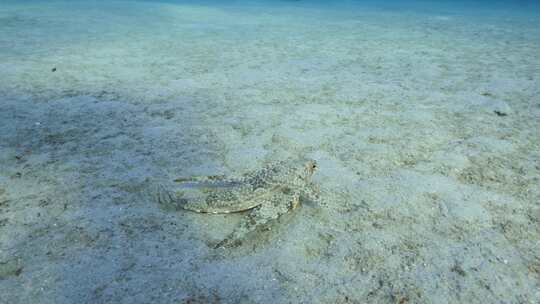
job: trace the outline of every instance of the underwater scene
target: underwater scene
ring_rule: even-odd
[[[96,0],[50,1],[0,0],[0,303],[527,303],[540,304],[540,3],[534,1],[366,0],[224,0],[114,1]]]

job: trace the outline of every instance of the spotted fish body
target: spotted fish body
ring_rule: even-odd
[[[238,188],[233,191],[226,189],[211,187],[199,190],[200,193],[186,193],[187,191],[179,191],[176,196],[173,195],[162,186],[160,185],[158,191],[158,203],[165,205],[172,206],[176,209],[181,209],[198,213],[221,214],[235,213],[247,211],[260,205],[266,198],[271,196],[271,191],[263,191],[258,189],[251,192],[247,189],[243,188]],[[191,194],[191,198],[187,196]]]
[[[171,205],[178,209],[182,209],[202,213],[221,214],[241,212],[253,209],[272,197],[280,189],[287,188],[302,192],[308,196],[312,195],[310,187],[310,179],[316,168],[316,161],[307,159],[288,159],[283,161],[272,163],[257,171],[249,172],[238,178],[227,178],[222,176],[200,177],[183,178],[179,179],[180,186],[174,195],[162,186],[158,189],[158,199],[160,203]]]
[[[230,247],[255,230],[297,207],[300,201],[300,196],[311,198],[316,198],[319,192],[310,180],[317,167],[316,161],[308,159],[287,159],[287,160],[271,163],[257,171],[249,172],[238,178],[227,178],[223,176],[194,177],[175,179],[180,184],[176,192],[170,192],[162,186],[158,186],[158,202],[163,205],[172,206],[176,209],[182,209],[200,213],[215,214],[223,214],[250,211],[248,217],[226,238],[215,247]]]

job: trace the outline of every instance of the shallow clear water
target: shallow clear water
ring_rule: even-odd
[[[540,207],[540,134],[540,5],[532,1],[37,1],[1,1],[0,6],[0,303],[173,303],[488,303],[535,303],[540,297]],[[312,181],[322,189],[319,201],[302,200],[302,207],[250,236],[238,248],[211,249],[246,219],[243,215],[211,216],[167,210],[156,203],[155,186],[182,177],[222,174],[236,176],[288,157],[309,157],[319,164]]]

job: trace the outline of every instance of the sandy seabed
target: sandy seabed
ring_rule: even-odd
[[[246,3],[72,2],[17,2],[0,3],[0,303],[539,303],[540,289],[540,15],[533,10],[413,3],[396,5],[364,4],[323,5],[300,2]],[[152,187],[180,176],[241,173],[290,156],[313,157],[320,166],[313,179],[321,188],[320,202],[303,201],[300,209],[236,248],[213,249],[208,246],[234,229],[244,215],[211,216],[161,209],[156,202]]]

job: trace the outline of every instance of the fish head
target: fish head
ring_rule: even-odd
[[[311,181],[312,177],[317,170],[318,169],[318,165],[316,161],[312,159],[303,159],[297,166],[296,178],[293,179],[293,184],[296,184],[296,189],[302,193],[302,196],[310,200],[317,200],[319,197],[319,187]]]
[[[304,165],[304,168],[306,180],[309,180],[315,172],[317,170],[318,166],[315,160],[309,159],[308,161],[307,159]]]
[[[294,188],[302,187],[309,183],[318,166],[315,160],[303,158],[290,158],[286,160],[271,164],[268,171],[268,180],[273,184],[284,185],[288,185]]]
[[[294,162],[294,165],[291,166],[294,172],[293,171],[293,176],[301,181],[306,183],[310,181],[313,175],[317,169],[318,167],[316,161],[312,159],[301,159]]]

